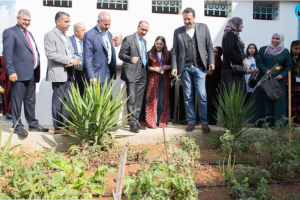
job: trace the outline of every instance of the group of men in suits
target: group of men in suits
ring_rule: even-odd
[[[83,77],[91,84],[102,83],[106,80],[116,79],[116,53],[113,43],[112,35],[109,31],[112,17],[106,12],[101,12],[98,17],[96,26],[87,32],[83,24],[77,22],[74,26],[74,36],[67,38],[66,33],[70,25],[70,15],[64,12],[58,12],[55,17],[56,27],[45,35],[44,42],[46,56],[48,60],[46,80],[52,82],[53,93],[52,100],[52,113],[54,130],[54,134],[63,134],[61,127],[65,122],[62,116],[69,118],[61,102],[61,98],[66,100],[70,87],[70,83],[76,81],[83,95]],[[28,135],[20,120],[22,100],[24,102],[25,117],[29,125],[29,130],[49,131],[40,125],[35,117],[35,83],[39,81],[40,73],[40,57],[37,46],[31,33],[27,31],[31,21],[31,17],[29,11],[22,9],[18,14],[16,26],[5,30],[3,35],[4,51],[4,57],[10,81],[12,81],[12,113],[13,123],[16,127],[15,132],[22,136]],[[172,57],[172,73],[177,74],[182,74],[182,78],[185,105],[188,118],[188,126],[185,131],[193,131],[195,127],[195,116],[192,90],[195,87],[199,100],[199,113],[203,131],[210,132],[206,115],[206,102],[205,79],[207,62],[206,53],[208,56],[209,70],[214,70],[214,58],[213,47],[209,31],[205,24],[195,23],[195,12],[192,8],[188,8],[183,11],[184,26],[175,30]],[[128,113],[131,113],[129,121],[131,132],[137,133],[142,129],[147,129],[139,123],[139,117],[147,82],[148,71],[147,66],[147,44],[144,38],[149,30],[149,23],[145,21],[140,21],[135,33],[124,38],[118,56],[123,62],[122,66],[121,79],[126,82],[128,99],[127,106]]]

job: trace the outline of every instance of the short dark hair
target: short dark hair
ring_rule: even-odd
[[[187,7],[187,8],[183,10],[182,14],[186,13],[189,14],[187,13],[192,13],[194,18],[196,15],[195,14],[195,10],[192,8],[191,7]]]
[[[70,15],[69,14],[65,12],[60,11],[56,13],[55,18],[55,22],[60,19],[64,16],[66,16],[70,17]]]

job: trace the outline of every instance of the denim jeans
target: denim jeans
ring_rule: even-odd
[[[196,121],[196,118],[194,106],[195,105],[194,100],[193,92],[195,89],[198,99],[198,111],[200,119],[200,123],[203,124],[208,124],[207,115],[207,103],[205,82],[206,78],[206,71],[204,67],[196,67],[193,65],[185,68],[182,73],[181,78],[183,86],[183,91],[185,107],[186,112],[187,116],[187,120],[188,124],[192,124],[194,125]]]
[[[163,76],[164,75],[160,74],[159,81],[158,94],[158,98],[157,113],[157,123],[159,123],[160,118],[162,114],[164,105],[164,85]]]

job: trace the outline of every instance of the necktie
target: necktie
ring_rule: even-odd
[[[143,39],[141,38],[139,39],[141,43],[141,53],[143,65],[146,66],[147,61],[146,60],[146,55],[145,48],[143,43]]]
[[[83,52],[83,41],[79,40],[81,51],[82,54]]]
[[[33,55],[34,65],[35,67],[36,61],[36,60],[33,48],[29,37],[26,30],[23,31],[26,39],[29,45]]]

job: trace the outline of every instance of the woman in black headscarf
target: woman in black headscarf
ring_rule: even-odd
[[[237,87],[238,86],[243,90],[245,90],[245,81],[244,74],[240,74],[234,73],[232,69],[232,65],[241,65],[243,66],[245,71],[246,71],[246,64],[244,60],[245,54],[244,55],[244,50],[245,46],[243,41],[240,38],[239,33],[242,32],[243,27],[243,21],[242,19],[238,17],[233,17],[235,18],[230,19],[227,24],[225,28],[223,37],[222,41],[223,57],[223,61],[221,73],[222,82],[224,83],[227,90],[228,92],[231,87],[232,84],[235,83]]]
[[[216,125],[217,123],[217,118],[216,120],[217,112],[217,108],[214,104],[214,102],[218,103],[217,96],[217,90],[221,81],[221,71],[222,63],[223,63],[221,58],[222,54],[222,47],[217,46],[214,48],[215,62],[215,70],[211,70],[207,71],[206,82],[207,102],[207,116],[209,123],[209,125]]]

